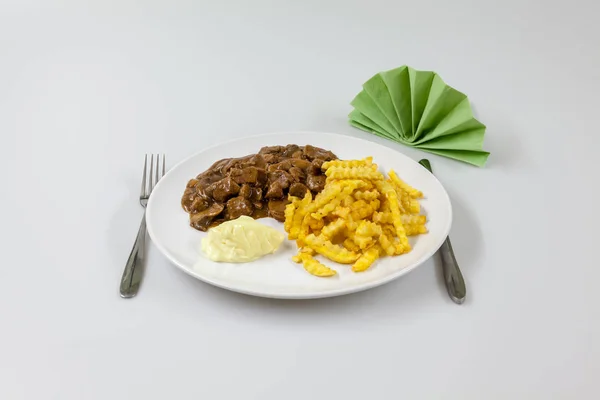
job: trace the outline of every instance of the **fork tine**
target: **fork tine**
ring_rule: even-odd
[[[149,179],[149,190],[146,194],[146,196],[149,196],[152,191],[154,187],[153,175],[154,169],[154,156],[155,155],[151,154],[150,164]]]
[[[146,183],[147,177],[146,179],[147,173],[147,155],[146,153],[144,161],[143,180],[142,178],[141,192],[140,197],[144,197],[146,194]]]
[[[158,154],[157,153],[156,158],[157,162],[156,163],[155,180],[154,185],[156,185],[157,184],[159,179],[160,163],[160,155]]]
[[[165,175],[166,156],[163,152],[162,169],[162,173],[161,177]]]

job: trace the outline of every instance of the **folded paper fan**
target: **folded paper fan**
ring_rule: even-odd
[[[474,118],[469,101],[466,95],[445,84],[443,80],[436,73],[429,71],[418,71],[406,65],[398,68],[378,73],[363,84],[363,90],[350,102],[354,109],[349,115],[350,124],[357,128],[406,145],[415,147],[424,151],[480,166],[484,165],[490,153],[482,149],[486,126]]]

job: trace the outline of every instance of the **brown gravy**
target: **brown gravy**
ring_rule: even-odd
[[[337,159],[336,155],[329,151],[309,145],[301,146],[290,144],[286,146],[273,146],[263,147],[258,153],[236,158],[223,159],[216,162],[208,169],[189,181],[181,199],[181,204],[184,210],[189,213],[191,226],[203,232],[223,222],[246,215],[256,219],[270,217],[283,222],[285,206],[289,203],[288,194],[302,198],[310,190],[314,195],[324,189],[325,177],[321,169],[323,162]]]

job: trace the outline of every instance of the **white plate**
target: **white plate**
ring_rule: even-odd
[[[337,134],[310,132],[288,132],[249,137],[221,144],[204,150],[177,164],[163,177],[155,188],[147,207],[147,225],[150,236],[157,247],[170,261],[190,275],[215,286],[250,295],[275,298],[302,299],[336,296],[369,289],[389,282],[413,270],[434,254],[444,241],[450,230],[452,213],[449,197],[440,182],[421,165],[404,155],[387,147],[367,141]],[[258,152],[261,147],[288,144],[305,145],[309,144],[330,150],[341,159],[358,159],[371,156],[385,173],[392,167],[404,181],[423,191],[425,198],[421,200],[422,209],[428,219],[428,233],[411,238],[412,251],[404,255],[379,259],[369,270],[361,273],[353,273],[348,266],[325,262],[338,271],[338,275],[330,278],[318,278],[307,273],[301,265],[292,262],[291,257],[297,252],[294,241],[285,241],[275,254],[269,255],[251,263],[233,264],[212,262],[204,256],[200,248],[201,239],[206,234],[190,227],[187,213],[180,206],[181,197],[188,181],[220,159],[242,156]],[[283,225],[270,217],[258,220],[283,232]]]

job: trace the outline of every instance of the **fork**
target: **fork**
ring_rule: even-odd
[[[121,278],[120,291],[121,297],[126,298],[134,297],[137,293],[141,282],[144,270],[146,230],[146,207],[151,194],[158,181],[165,175],[165,154],[162,155],[162,170],[159,177],[160,165],[160,156],[156,154],[156,167],[155,164],[155,158],[153,154],[150,155],[150,168],[148,174],[148,154],[145,154],[144,166],[140,196],[140,205],[144,208],[144,212],[137,236],[133,246]]]

